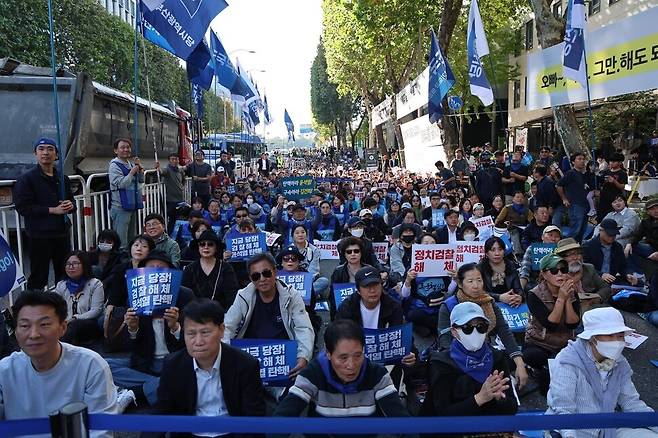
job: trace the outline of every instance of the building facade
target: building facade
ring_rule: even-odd
[[[136,6],[136,0],[98,0],[99,4],[105,8],[110,14],[120,17],[124,21],[134,27],[135,22]]]

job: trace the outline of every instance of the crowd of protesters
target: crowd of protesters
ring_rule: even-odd
[[[518,392],[534,382],[547,400],[549,414],[650,411],[633,386],[630,367],[623,355],[624,335],[631,332],[617,308],[637,312],[658,326],[658,198],[649,199],[638,212],[627,206],[627,159],[618,152],[589,164],[583,152],[559,159],[549,147],[542,147],[537,157],[520,147],[507,154],[489,146],[456,150],[453,162],[436,161],[436,173],[412,173],[387,160],[379,171],[361,171],[354,156],[345,153],[331,157],[316,152],[294,153],[306,159],[306,169],[289,169],[281,157],[260,156],[255,173],[240,179],[228,152],[212,167],[199,149],[192,164],[182,168],[175,155],[157,167],[167,187],[167,219],[156,213],[143,218],[143,234],[137,234],[138,192],[144,169],[132,155],[129,139],[115,141],[116,158],[109,164],[112,229],[99,231],[93,252],[68,251],[66,215],[74,209],[67,185],[63,202],[53,162],[58,158],[54,142],[42,138],[34,145],[38,165],[19,180],[14,190],[17,211],[25,218],[31,264],[28,289],[16,299],[9,324],[15,340],[3,335],[3,351],[22,350],[0,361],[0,402],[6,419],[44,416],[71,400],[87,402],[90,412],[118,413],[135,404],[157,414],[255,416],[298,416],[307,409],[310,416],[504,415],[518,412]],[[179,299],[160,316],[138,316],[129,304],[125,271],[139,266],[183,270]],[[436,278],[430,291],[422,287],[411,256],[414,245],[452,244],[482,240],[485,254],[480,262],[458,265],[448,276]],[[256,359],[229,344],[234,338],[297,340],[296,360],[287,388],[262,387]],[[422,353],[415,348],[389,370],[365,358],[364,330],[413,324],[414,336],[435,341]],[[226,241],[240,234],[275,233],[281,236],[264,252],[244,261],[234,261]],[[658,429],[598,430],[552,430],[563,437],[657,437]],[[285,199],[280,181],[289,176],[313,176],[319,183],[306,200]],[[313,273],[311,304],[304,303],[298,290],[276,278],[279,271]],[[500,308],[527,305],[530,316],[524,337],[512,332]],[[318,242],[336,242],[339,264],[330,275],[322,275]],[[412,410],[400,399],[401,386],[420,387],[424,386],[420,409]],[[336,306],[332,284],[355,283],[357,292]],[[556,244],[533,269],[532,244]],[[488,236],[473,221],[490,215],[495,227]],[[192,177],[192,205],[183,204],[184,177]],[[52,291],[44,292],[52,259],[57,283]],[[387,243],[388,256],[384,261],[376,256],[374,243]],[[103,353],[118,353],[107,359],[87,348],[101,343]],[[649,155],[642,171],[655,167],[655,155]],[[323,329],[323,308],[331,322]]]

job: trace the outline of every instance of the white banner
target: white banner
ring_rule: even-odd
[[[412,112],[428,104],[429,78],[429,67],[427,67],[419,76],[404,87],[396,96],[396,112],[397,120]]]
[[[437,160],[441,160],[447,163],[444,149],[442,143],[441,131],[438,125],[430,123],[428,115],[423,116],[401,125],[401,130],[405,146],[404,150],[405,154],[405,168],[413,172],[433,172],[437,169],[433,165]]]
[[[528,128],[518,128],[515,130],[516,134],[515,141],[515,146],[522,146],[526,149],[527,145]]]
[[[382,264],[386,264],[388,256],[389,248],[388,242],[373,242],[373,249],[378,261]]]
[[[389,95],[387,98],[372,109],[372,120],[373,126],[377,126],[382,124],[389,120],[391,117],[392,106],[393,102],[392,98]]]
[[[451,244],[423,245],[415,244],[412,247],[412,258],[411,269],[417,272],[419,277],[433,277],[450,275],[449,271],[453,271],[463,264],[472,263],[477,263],[485,256],[484,246],[484,242],[461,242]]]
[[[321,241],[315,240],[312,245],[316,246],[320,251],[320,260],[338,260],[339,256],[337,248],[337,241]]]
[[[472,217],[468,220],[473,223],[478,230],[478,237],[479,241],[484,241],[493,235],[494,222],[494,218],[491,216],[485,216],[481,218],[476,218]]]
[[[591,100],[658,88],[658,32],[655,27],[658,20],[658,6],[637,14],[591,32],[585,33]],[[574,81],[563,77],[562,54],[564,43],[528,55],[527,64],[528,89],[527,111],[572,103],[587,101],[587,90]]]

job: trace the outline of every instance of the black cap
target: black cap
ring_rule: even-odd
[[[145,267],[146,263],[153,260],[157,260],[162,261],[168,264],[170,268],[175,268],[172,262],[170,257],[164,252],[159,250],[154,250],[149,253],[145,258],[141,260],[138,266],[140,268]]]
[[[285,247],[278,253],[276,259],[280,264],[283,258],[284,257],[288,255],[293,255],[297,257],[300,261],[304,258],[303,256],[297,247],[293,245],[288,245],[290,246]]]
[[[401,236],[404,231],[411,231],[414,233],[414,237],[416,235],[416,231],[417,231],[413,224],[405,223],[401,223],[399,231]]]
[[[355,280],[357,287],[366,286],[376,283],[381,283],[381,278],[378,270],[371,266],[367,266],[360,269],[355,275]]]
[[[624,160],[624,155],[621,153],[615,153],[610,157],[609,161],[619,162],[623,162]]]
[[[467,229],[472,229],[474,232],[475,230],[476,237],[479,233],[479,231],[478,229],[473,223],[469,221],[465,221],[462,225],[461,229],[462,233]]]
[[[205,241],[209,241],[214,242],[218,247],[220,243],[220,240],[215,232],[211,230],[204,230],[197,240],[197,242]]]
[[[360,224],[363,225],[365,225],[361,218],[357,217],[352,217],[348,220],[347,224],[347,228],[352,228]]]
[[[615,220],[611,219],[604,219],[600,224],[600,228],[604,230],[608,235],[616,235],[620,234],[619,230],[622,228],[618,226],[618,225]]]
[[[487,151],[480,154],[480,160],[483,161],[487,161],[491,160],[492,155],[491,154],[491,153]]]

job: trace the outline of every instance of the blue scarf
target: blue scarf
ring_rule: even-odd
[[[355,381],[344,384],[340,382],[336,377],[335,379],[329,360],[325,351],[323,351],[318,355],[317,359],[320,365],[324,375],[330,385],[341,393],[344,394],[353,394],[358,392],[358,387],[365,377],[365,369],[368,359],[364,358],[358,377]]]
[[[66,279],[66,282],[67,288],[70,294],[75,294],[81,290],[83,288],[87,281],[87,280],[84,276],[82,277],[76,281],[69,278]]]
[[[491,349],[486,342],[478,351],[473,352],[466,350],[458,340],[453,339],[450,348],[450,356],[457,366],[465,373],[480,383],[484,383],[487,378],[491,373],[493,369],[493,354]]]
[[[512,171],[516,173],[517,172],[521,169],[522,165],[522,163],[517,163],[511,162],[511,164],[510,166]]]
[[[525,206],[522,204],[518,204],[512,203],[511,205],[513,210],[518,214],[520,215],[524,215],[525,210]]]

